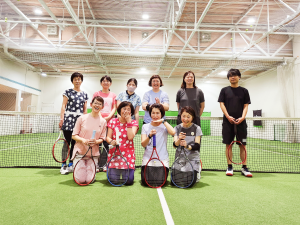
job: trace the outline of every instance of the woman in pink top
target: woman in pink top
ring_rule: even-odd
[[[101,96],[104,100],[104,102],[103,109],[100,111],[101,115],[107,122],[108,123],[114,115],[116,111],[117,105],[116,95],[112,92],[110,92],[110,87],[112,83],[112,81],[110,77],[106,75],[100,79],[100,83],[102,87],[102,91],[98,91],[93,94],[93,98],[96,96]],[[106,151],[103,151],[103,153],[101,156],[99,166],[101,169],[107,161],[107,155]],[[108,151],[109,147],[106,141],[102,142],[104,146]],[[103,171],[105,172],[107,167],[103,167]]]
[[[75,167],[76,164],[88,150],[91,145],[92,149],[93,158],[96,164],[98,163],[99,153],[99,144],[102,143],[106,136],[106,124],[107,126],[106,120],[99,116],[99,111],[103,108],[104,100],[99,96],[94,97],[91,103],[92,111],[91,113],[80,116],[77,120],[75,126],[73,130],[72,137],[76,142],[73,152],[72,158]],[[94,129],[96,132],[95,139],[91,139]],[[89,151],[88,156],[91,156],[91,153]]]
[[[134,138],[138,130],[139,126],[138,122],[136,120],[132,120],[131,116],[134,114],[134,109],[131,103],[127,101],[124,101],[119,104],[117,111],[120,116],[119,118],[115,118],[110,120],[108,124],[107,141],[110,145],[115,146],[116,144],[116,127],[120,132],[119,141],[120,141],[119,145],[121,153],[126,159],[129,165],[129,178],[126,184],[132,186],[134,178],[135,160],[135,154],[133,138]],[[109,162],[116,148],[109,149],[108,158]]]

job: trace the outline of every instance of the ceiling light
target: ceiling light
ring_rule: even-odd
[[[142,17],[144,19],[149,19],[149,15],[145,14],[143,14]]]
[[[42,10],[38,9],[35,9],[34,13],[35,11],[35,14],[40,15],[42,14]]]
[[[220,71],[222,72],[218,73],[219,75],[226,76],[227,75],[227,71]]]
[[[141,71],[146,71],[146,69],[147,68],[143,67],[142,66]]]
[[[44,71],[43,73],[42,71],[41,76],[46,77],[47,75]]]
[[[142,35],[142,37],[143,39],[148,37],[148,33],[147,32],[143,32]]]
[[[253,18],[249,18],[247,22],[250,24],[254,24],[255,23],[255,19]]]

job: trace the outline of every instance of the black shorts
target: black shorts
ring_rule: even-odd
[[[231,124],[226,118],[226,120],[227,121],[223,120],[222,129],[222,136],[223,140],[222,142],[229,145],[233,141],[235,137],[234,128],[234,124]],[[236,140],[240,141],[244,145],[246,145],[247,133],[247,124],[245,120],[241,123],[242,124],[237,125],[237,135]]]

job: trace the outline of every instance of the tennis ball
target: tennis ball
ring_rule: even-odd
[[[248,31],[248,29],[245,30]]]
[[[250,25],[251,28],[253,25]]]
[[[5,17],[5,22],[7,22],[7,17]]]
[[[230,39],[233,40],[233,38]]]

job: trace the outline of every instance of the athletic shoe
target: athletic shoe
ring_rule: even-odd
[[[242,168],[241,171],[242,175],[243,175],[247,177],[252,177],[252,175],[248,170],[248,168]]]
[[[107,171],[107,167],[105,165],[102,169],[103,172],[106,172]]]
[[[229,168],[228,166],[226,173],[227,176],[233,176],[233,168]]]
[[[68,167],[67,169],[69,173],[72,173],[74,171],[73,164],[74,163],[70,163],[69,162]]]
[[[68,170],[68,168],[66,164],[63,164],[60,170],[60,173],[63,175],[65,175],[69,173]]]

